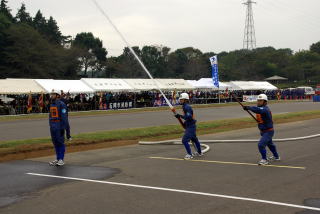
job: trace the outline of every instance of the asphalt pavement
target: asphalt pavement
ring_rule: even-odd
[[[177,124],[177,122],[170,111],[155,111],[153,112],[125,113],[121,114],[108,115],[72,117],[70,119],[71,130],[72,134],[110,130],[131,128],[157,126],[172,124]],[[36,120],[23,120],[0,122],[0,141],[25,139],[49,137],[50,136],[48,124],[48,119],[38,119]],[[238,106],[230,106],[228,107],[222,107],[200,108],[194,110],[196,119],[199,121],[206,121],[223,119],[247,117],[249,115]],[[274,114],[312,110],[316,110],[320,109],[320,103],[306,102],[292,102],[288,103],[271,104],[270,107],[273,113]]]
[[[248,214],[252,213],[311,214],[320,212],[309,210],[298,206],[307,206],[320,209],[320,142],[319,138],[292,142],[282,142],[277,144],[282,160],[268,167],[257,166],[259,156],[256,143],[222,144],[210,144],[212,150],[204,156],[193,161],[187,161],[179,160],[186,154],[182,145],[162,145],[144,146],[138,145],[96,150],[69,154],[66,155],[66,166],[58,168],[48,166],[47,162],[53,159],[52,156],[29,160],[4,163],[0,164],[0,213],[4,214],[13,213],[53,214],[60,213],[110,213],[114,214],[123,213],[155,214],[159,213],[208,214],[216,213],[223,214],[227,213]],[[312,120],[276,125],[276,138],[300,137],[319,133],[320,118]],[[259,137],[256,127],[211,135],[200,136],[200,139],[255,139]],[[247,201],[248,197],[256,201]],[[25,173],[35,173],[43,175],[29,174]],[[199,195],[199,191],[206,194]]]

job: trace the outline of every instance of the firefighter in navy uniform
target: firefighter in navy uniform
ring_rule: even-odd
[[[182,93],[179,98],[179,102],[183,105],[183,109],[184,115],[176,114],[175,117],[177,118],[181,118],[186,121],[184,123],[185,128],[185,132],[183,138],[182,137],[182,142],[185,147],[187,154],[184,158],[185,160],[189,160],[193,158],[195,156],[202,156],[201,146],[199,141],[196,135],[196,121],[194,118],[194,116],[192,108],[188,103],[189,99],[189,95],[186,93]],[[193,155],[189,143],[191,140],[194,144],[196,149],[196,151]]]
[[[244,106],[243,109],[245,110],[249,110],[255,113],[256,113],[256,117],[258,122],[258,127],[260,131],[261,138],[258,145],[259,151],[262,157],[258,164],[261,165],[265,165],[269,164],[269,161],[280,161],[280,158],[275,145],[272,140],[274,133],[272,114],[268,106],[267,105],[268,99],[266,95],[261,93],[258,97],[257,102],[257,107],[255,106]],[[267,154],[266,147],[268,147],[273,154],[274,155],[268,158],[267,159]]]
[[[55,149],[56,155],[56,160],[50,162],[49,164],[53,166],[63,166],[64,164],[65,145],[64,142],[64,130],[66,129],[67,119],[67,108],[65,104],[60,100],[60,96],[61,94],[57,91],[52,90],[51,97],[50,109],[49,114],[49,119],[50,131],[53,144]]]

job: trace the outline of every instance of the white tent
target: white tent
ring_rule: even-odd
[[[220,90],[227,90],[227,89],[231,91],[238,90],[240,89],[234,85],[230,84],[230,82],[219,82],[220,86]]]
[[[218,88],[214,86],[214,84],[212,78],[201,78],[201,79],[197,81],[197,89],[203,89],[218,90]]]
[[[137,91],[142,91],[157,90],[159,86],[161,90],[185,90],[194,89],[193,85],[183,79],[154,79],[156,80],[148,79],[122,79],[126,82]]]
[[[212,78],[202,78],[195,83],[195,87],[198,89],[203,89],[218,90],[218,88],[214,86]],[[230,82],[219,82],[219,89],[224,91],[225,90],[228,88],[228,90],[239,90],[239,88],[238,87],[234,85],[229,83]]]
[[[66,93],[68,92],[72,94],[85,93],[92,93],[95,91],[79,80],[61,80],[43,79],[39,79],[35,80],[38,84],[44,88],[47,93],[50,93],[52,90],[61,91],[61,90]]]
[[[123,79],[126,83],[132,87],[135,91],[144,91],[157,90],[158,88],[154,80],[150,79]],[[156,81],[158,85],[161,89],[164,89],[164,86],[158,81]]]
[[[255,82],[256,84],[260,86],[260,87],[265,89],[266,90],[278,90],[278,88],[270,83],[266,81],[258,81],[260,82]]]
[[[196,89],[201,88],[201,85],[198,84],[200,83],[196,80],[185,80]]]
[[[121,79],[116,79],[98,78],[82,78],[81,81],[91,88],[96,92],[113,92],[130,91],[134,91],[133,87],[131,87],[128,83]]]
[[[2,79],[4,80],[0,80],[0,94],[26,94],[30,93],[35,94],[43,92],[45,92],[45,89],[40,86],[35,80],[31,79]]]
[[[246,90],[244,91],[255,90],[277,90],[277,87],[276,87],[268,82],[264,81],[231,81],[231,85],[232,84],[240,88],[240,90]]]
[[[163,84],[164,90],[185,90],[194,89],[194,87],[185,80],[183,79],[156,79],[162,86]]]

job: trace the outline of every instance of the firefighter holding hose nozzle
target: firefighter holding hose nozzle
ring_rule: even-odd
[[[261,138],[258,144],[258,148],[262,158],[258,163],[260,165],[267,165],[272,161],[280,161],[280,157],[277,151],[276,145],[273,143],[272,139],[274,135],[274,130],[273,125],[272,114],[268,106],[267,105],[268,101],[268,97],[264,94],[260,94],[258,97],[257,102],[257,106],[243,106],[244,111],[251,111],[256,114],[256,119],[258,123],[258,127],[260,131]],[[266,147],[268,147],[273,155],[273,156],[267,158],[267,154]]]
[[[182,137],[182,142],[185,147],[187,154],[184,158],[185,160],[189,160],[193,158],[195,156],[202,156],[201,146],[199,141],[196,135],[196,121],[194,117],[193,109],[192,108],[189,104],[189,95],[186,93],[182,93],[179,98],[179,101],[181,105],[182,103],[184,115],[176,114],[175,115],[176,118],[179,119],[181,118],[186,121],[184,121],[185,132],[183,138]],[[194,144],[196,149],[196,151],[193,155],[189,143],[191,140]]]

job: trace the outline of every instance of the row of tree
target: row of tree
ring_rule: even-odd
[[[33,18],[26,10],[25,4],[22,4],[16,15],[14,17],[7,5],[7,0],[1,0],[0,7],[0,78],[14,77],[21,78],[57,78],[72,79],[77,78],[82,75],[86,77],[91,69],[92,73],[105,69],[107,62],[107,52],[99,38],[95,38],[92,33],[80,33],[73,39],[69,36],[64,36],[61,32],[54,18],[50,16],[47,20],[39,10]]]
[[[107,57],[107,52],[101,40],[89,32],[78,33],[74,38],[63,35],[53,17],[45,18],[40,10],[32,18],[23,3],[15,16],[11,12],[7,5],[7,0],[1,0],[0,9],[0,78],[14,77],[19,78],[56,78],[73,79],[81,77],[135,78],[142,78],[147,77],[141,67],[130,52],[128,48],[124,48],[123,53],[117,57]],[[252,51],[244,50],[216,53],[212,52],[204,53],[197,49],[190,47],[180,49],[173,51],[168,47],[162,46],[156,46],[132,47],[155,77],[162,78],[173,78],[196,79],[211,76],[209,57],[217,54],[219,58],[219,67],[220,79],[224,81],[233,80],[260,80],[275,75],[287,77],[292,81],[320,82],[320,41],[310,46],[310,50],[300,51],[295,53],[290,49],[277,49],[270,47],[258,48]]]

